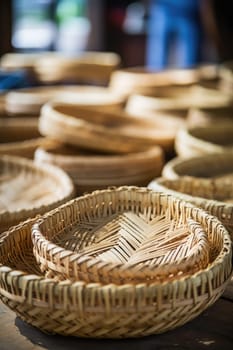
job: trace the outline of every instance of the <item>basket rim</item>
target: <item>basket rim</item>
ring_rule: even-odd
[[[153,180],[149,183],[148,188],[152,189],[153,190],[165,193],[168,193],[182,200],[193,203],[193,204],[198,206],[200,205],[205,206],[204,210],[208,210],[208,206],[210,208],[214,206],[228,212],[228,215],[230,210],[232,211],[231,215],[232,221],[233,219],[233,204],[226,203],[226,202],[214,199],[209,199],[204,197],[198,196],[193,196],[186,193],[180,192],[176,190],[171,189],[164,184],[169,183],[177,183],[177,182],[181,183],[182,181],[195,179],[195,181],[202,180],[204,179],[202,178],[196,178],[192,176],[180,176],[180,177],[172,179],[171,179],[160,177]]]
[[[55,243],[48,240],[39,229],[39,225],[44,221],[50,218],[54,215],[59,212],[67,206],[93,198],[97,195],[100,195],[107,192],[108,193],[114,192],[115,193],[130,191],[140,191],[149,193],[156,192],[144,187],[128,186],[123,186],[102,190],[97,190],[91,193],[82,196],[70,201],[67,203],[43,215],[41,215],[37,222],[36,221],[32,227],[32,240],[37,251],[37,247],[42,246],[46,251],[49,255],[53,262],[52,251],[60,252],[69,259],[69,264],[76,259],[79,253],[63,248],[59,245]],[[158,195],[165,197],[169,200],[177,204],[180,208],[184,209],[186,208],[194,211],[194,213],[198,214],[199,221],[196,222],[200,225],[200,217],[205,217],[209,224],[213,222],[222,227],[227,238],[231,242],[230,236],[227,230],[217,218],[207,213],[203,210],[194,206],[190,203],[173,196],[169,194],[157,192]],[[99,263],[103,262],[101,259],[95,258]],[[122,264],[117,264],[118,269]],[[219,259],[220,251],[218,257],[216,261]],[[111,266],[113,264],[107,263]],[[208,265],[211,266],[212,262]],[[202,269],[203,272],[206,269]],[[224,251],[224,248],[221,249]]]

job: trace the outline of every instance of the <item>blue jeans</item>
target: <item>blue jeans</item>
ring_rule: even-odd
[[[167,67],[169,55],[174,56],[174,51],[170,52],[171,49],[174,49],[176,54],[176,59],[175,66],[181,68],[185,68],[190,67],[198,63],[200,52],[201,29],[196,11],[192,16],[192,11],[188,12],[175,10],[170,6],[161,4],[157,3],[152,3],[148,30],[148,37],[146,57],[146,63],[149,68],[160,70]]]

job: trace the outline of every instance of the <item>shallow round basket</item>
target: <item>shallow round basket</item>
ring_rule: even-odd
[[[31,161],[23,158],[10,156],[0,156],[0,233],[12,226],[30,217],[34,217],[39,214],[44,213],[56,207],[70,199],[74,193],[74,188],[72,182],[66,173],[57,167],[46,165],[36,165]]]
[[[18,156],[33,159],[35,150],[39,147],[52,145],[53,141],[47,138],[41,137],[38,130],[38,118],[2,118],[0,121],[0,155],[6,154]]]
[[[217,124],[228,123],[233,123],[233,106],[217,107],[213,106],[215,107],[211,108],[192,109],[188,112],[187,121],[187,125],[191,127],[198,126],[204,126],[219,123]]]
[[[60,279],[83,280],[87,282],[113,283],[117,284],[128,283],[160,283],[189,276],[206,267],[209,263],[210,249],[207,236],[207,228],[198,217],[192,215],[192,207],[187,204],[168,196],[149,191],[144,188],[121,187],[109,190],[97,191],[77,199],[62,207],[59,212],[54,211],[44,216],[33,226],[32,235],[35,255],[42,271]],[[75,213],[72,218],[67,213]],[[62,222],[62,226],[58,224]]]
[[[42,164],[47,163],[57,165],[69,174],[73,181],[76,187],[76,192],[78,195],[109,186],[133,185],[142,186],[147,186],[148,180],[160,175],[164,162],[163,152],[160,147],[155,146],[144,151],[126,154],[124,155],[109,155],[98,153],[89,152],[63,145],[56,144],[52,146],[38,148],[35,154],[35,161]]]
[[[130,68],[118,70],[112,73],[109,85],[114,90],[123,92],[128,95],[134,93],[152,93],[159,90],[156,89],[159,87],[168,87],[174,85],[178,89],[183,86],[189,86],[193,84],[198,82],[199,78],[199,74],[197,71],[190,69],[182,69],[166,70],[159,72],[154,71],[150,70],[145,67],[134,67]]]
[[[49,136],[65,143],[76,146],[97,151],[102,151],[110,153],[125,153],[139,151],[155,145],[159,145],[165,149],[169,149],[173,148],[174,142],[174,131],[163,128],[159,129],[157,125],[148,120],[141,120],[138,118],[126,115],[123,111],[119,112],[96,110],[80,107],[79,105],[66,103],[50,102],[42,107],[39,123],[39,129],[42,135]]]
[[[124,105],[125,97],[116,94],[104,87],[88,86],[81,85],[77,86],[67,85],[65,86],[47,86],[19,89],[19,90],[10,92],[6,95],[5,104],[6,111],[11,115],[20,115],[22,114],[39,115],[41,107],[50,100],[56,99],[59,101],[71,101],[82,106],[89,106],[94,108],[101,107],[101,109],[115,109],[120,108]]]
[[[138,94],[134,94],[130,96],[127,102],[126,108],[132,112],[136,111],[140,111],[167,112],[177,114],[186,118],[187,112],[190,108],[224,107],[230,105],[232,106],[232,97],[227,94],[217,92],[213,89],[209,89],[198,86],[194,86],[187,91],[186,94],[175,97],[169,96],[164,95],[159,97],[154,96],[151,94],[147,96]]]
[[[152,181],[148,186],[151,189],[165,193],[167,193],[191,203],[197,207],[201,208],[218,218],[228,230],[231,236],[233,242],[233,184],[231,180],[213,179],[206,179],[190,177],[180,177],[180,178],[172,180],[160,178]]]
[[[96,81],[104,83],[108,82],[111,74],[120,64],[120,57],[118,54],[109,52],[85,52],[77,56],[65,55],[61,53],[55,53],[49,56],[43,57],[36,62],[35,68],[38,78],[41,82],[46,83],[65,81],[69,81],[76,82],[80,81],[85,82],[94,82]]]
[[[176,179],[182,176],[187,176],[209,178],[232,178],[233,174],[233,152],[223,152],[221,153],[213,154],[209,154],[187,158],[183,158],[177,157],[173,159],[166,163],[163,169],[162,174],[164,178],[171,179]]]
[[[207,154],[208,153],[221,153],[227,151],[233,151],[233,123],[223,123],[221,124],[214,125],[195,127],[188,127],[185,129],[180,129],[176,135],[175,144],[175,149],[178,156],[183,157],[190,157]]]
[[[13,228],[0,239],[0,293],[2,301],[18,314],[22,319],[46,332],[85,337],[106,338],[123,338],[144,336],[164,332],[179,326],[194,318],[217,300],[223,292],[231,274],[231,242],[228,234],[220,222],[215,218],[208,215],[201,210],[190,207],[190,217],[199,218],[203,228],[207,234],[210,247],[210,262],[208,267],[188,276],[177,276],[177,278],[159,283],[145,283],[134,284],[129,282],[120,285],[110,284],[87,283],[80,281],[73,283],[68,280],[59,283],[54,279],[45,278],[40,271],[32,253],[33,249],[31,238],[31,227],[34,222],[30,221]],[[159,199],[154,207],[154,213],[159,212],[160,204],[164,207],[165,203],[172,201],[174,208],[174,213],[182,213],[188,210],[188,206],[165,195],[157,194],[145,189],[133,189],[127,188],[114,191],[100,192],[87,196],[82,199],[85,208],[85,202],[92,202],[93,196],[97,199],[94,210],[98,218],[124,210],[143,214],[149,217],[153,215],[149,208],[152,199]],[[57,229],[58,221],[65,213],[68,207],[73,208],[74,203],[78,204],[77,200],[49,214],[54,220],[55,229]],[[80,212],[71,210],[65,217],[65,223],[79,220]],[[114,193],[119,195],[117,202],[109,202]],[[98,207],[98,199],[106,201],[106,194],[108,200]],[[60,220],[60,231],[65,224]],[[89,214],[94,209],[89,207]]]

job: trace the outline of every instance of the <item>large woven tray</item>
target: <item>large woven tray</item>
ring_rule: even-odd
[[[21,89],[9,92],[6,96],[5,101],[5,107],[7,112],[12,115],[30,114],[39,116],[42,105],[52,99],[76,101],[74,103],[86,106],[100,107],[103,109],[113,109],[122,107],[125,101],[125,98],[112,92],[109,88],[102,87],[81,85],[77,86],[68,85],[64,86],[45,86]]]
[[[41,147],[35,153],[35,158],[36,162],[54,164],[66,171],[72,179],[76,187],[76,193],[81,194],[109,186],[131,185],[146,186],[149,180],[161,174],[161,171],[164,164],[163,153],[159,146],[155,146],[144,151],[122,155],[109,155],[101,154],[85,151],[67,146],[58,144],[54,144],[53,146]]]
[[[6,154],[10,155],[14,155],[33,159],[35,150],[40,146],[47,146],[53,142],[47,138],[41,137],[38,130],[38,118],[2,118],[0,121],[0,155]]]
[[[175,144],[175,149],[178,156],[183,157],[190,157],[212,153],[222,153],[226,151],[233,151],[233,123],[223,123],[220,125],[218,124],[216,125],[189,127],[185,129],[180,129],[176,135]]]
[[[195,177],[214,178],[218,177],[227,178],[232,178],[233,172],[233,152],[223,152],[221,153],[213,154],[209,154],[187,158],[183,158],[177,157],[166,163],[162,171],[163,177],[170,179],[176,179],[181,176],[185,176],[186,175]]]
[[[156,191],[158,191],[171,194],[194,205],[203,209],[213,215],[219,218],[219,219],[228,230],[230,233],[233,242],[233,185],[232,180],[214,179],[204,179],[189,177],[180,177],[177,179],[171,180],[162,178],[154,180],[147,186]]]
[[[74,192],[74,187],[69,177],[60,169],[54,166],[50,166],[36,165],[31,161],[22,158],[10,156],[0,156],[0,232],[2,232],[11,226],[16,224],[30,217],[34,217],[38,214],[43,213],[63,203],[72,197]]]
[[[164,128],[158,129],[155,123],[148,120],[146,121],[128,116],[122,112],[111,112],[82,108],[76,104],[72,104],[55,102],[51,102],[43,106],[39,123],[39,129],[42,134],[48,136],[55,138],[59,141],[88,149],[97,150],[114,153],[126,153],[136,151],[140,151],[150,146],[159,145],[166,149],[170,149],[173,144],[174,138],[174,133]]]
[[[86,337],[135,337],[164,332],[184,324],[198,315],[217,300],[224,290],[231,273],[231,244],[230,239],[224,228],[217,220],[198,209],[190,208],[190,215],[194,218],[198,217],[206,231],[211,249],[211,261],[207,267],[193,275],[178,278],[162,283],[144,283],[136,284],[128,283],[119,285],[109,284],[86,283],[82,281],[73,283],[69,281],[59,282],[44,277],[39,270],[32,253],[31,228],[33,221],[25,223],[13,229],[4,235],[0,242],[0,298],[25,321],[45,331],[49,332]],[[134,199],[139,195],[160,198],[162,205],[168,200],[168,196],[153,194],[149,191],[128,189],[117,191],[122,199],[122,209],[129,210],[130,203],[125,200],[134,193]],[[132,201],[131,205],[139,212],[143,212],[147,201],[138,202]],[[62,208],[52,214],[51,219],[61,215]],[[176,206],[175,212],[183,212],[184,205]],[[73,220],[77,212],[71,211],[69,217]],[[114,202],[112,207],[109,201],[108,206],[114,208]],[[96,212],[102,213],[100,207]],[[84,199],[89,201],[90,195]],[[111,197],[111,190],[107,193]]]

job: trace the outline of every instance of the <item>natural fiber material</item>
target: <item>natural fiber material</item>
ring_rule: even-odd
[[[187,121],[188,126],[190,127],[203,126],[207,126],[212,125],[218,123],[218,124],[227,123],[233,123],[233,106],[217,107],[214,106],[213,108],[191,109],[188,114]]]
[[[123,187],[119,189],[101,191],[79,198],[58,211],[44,216],[38,223],[34,225],[32,234],[34,246],[34,252],[43,272],[47,271],[62,279],[84,280],[88,282],[115,283],[119,284],[129,282],[133,283],[148,282],[163,282],[170,279],[179,279],[181,275],[191,274],[208,264],[208,244],[205,240],[205,234],[196,221],[189,220],[192,216],[192,210],[184,204],[182,213],[175,207],[181,203],[163,195],[149,192],[145,189]],[[76,213],[72,219],[67,213]]]
[[[129,282],[123,285],[87,283],[81,281],[73,283],[69,281],[57,282],[53,279],[44,278],[39,272],[32,253],[31,228],[33,221],[25,223],[14,228],[3,236],[0,242],[0,287],[1,299],[25,321],[45,331],[49,332],[86,337],[118,338],[143,336],[167,331],[183,324],[194,318],[217,300],[224,290],[231,273],[231,244],[230,239],[224,227],[213,217],[209,216],[200,210],[190,207],[190,217],[200,222],[207,235],[210,248],[210,263],[207,267],[190,276],[182,277],[162,283],[147,283],[133,284]],[[136,208],[136,212],[151,216],[150,207],[151,199],[158,199],[154,208],[154,214],[160,213],[160,208],[172,201],[174,208],[174,215],[183,213],[187,206],[179,201],[169,199],[167,195],[156,194],[144,189],[125,188],[114,191],[119,195],[119,206],[114,206],[115,203],[108,202],[108,207],[112,214],[114,210],[132,210]],[[51,219],[62,215],[62,208],[50,215]],[[111,198],[112,190],[97,193],[102,197],[108,193],[108,200]],[[76,211],[70,211],[69,216],[72,220],[80,214]],[[96,213],[105,214],[103,207],[96,207]],[[89,201],[93,195],[84,197],[83,201]],[[134,200],[128,202],[128,198]]]
[[[197,83],[198,79],[198,75],[196,71],[190,69],[172,70],[168,70],[160,72],[151,71],[143,67],[134,67],[132,68],[122,69],[114,72],[111,76],[110,83],[110,87],[115,91],[120,91],[125,94],[140,93],[146,94],[155,92],[159,86],[160,87],[175,85],[178,90],[180,86],[189,86],[192,84]]]
[[[173,159],[166,164],[163,169],[162,174],[164,178],[171,179],[176,179],[180,177],[186,175],[196,177],[213,178],[217,177],[226,178],[231,178],[233,174],[233,152],[221,152],[223,153],[212,154],[208,154],[185,159],[178,157]]]
[[[111,74],[120,64],[120,56],[115,53],[107,52],[85,52],[77,56],[70,56],[59,53],[54,53],[49,56],[43,57],[36,62],[35,68],[38,78],[41,82],[47,83],[65,81],[80,82],[78,81],[87,82],[98,82],[107,83]]]
[[[99,107],[107,109],[121,108],[125,102],[125,98],[119,95],[112,93],[110,89],[104,87],[88,86],[81,85],[77,86],[67,85],[65,86],[46,86],[21,89],[9,92],[6,96],[6,110],[9,114],[14,115],[28,114],[33,115],[33,114],[39,116],[42,105],[51,100],[57,99],[59,101],[72,101],[83,106],[87,105],[88,106]]]
[[[155,146],[144,151],[126,154],[124,155],[109,155],[85,151],[67,146],[58,144],[53,144],[55,145],[37,149],[35,153],[35,160],[41,164],[46,163],[57,165],[67,172],[76,186],[76,192],[78,195],[98,189],[110,186],[129,185],[146,186],[149,181],[156,176],[160,175],[164,164],[163,153],[160,147]]]
[[[39,166],[28,160],[22,158],[10,156],[0,156],[0,233],[12,226],[30,217],[35,217],[37,214],[44,213],[72,198],[74,191],[73,185],[69,177],[60,169],[56,167],[47,165],[45,166],[41,165]]]
[[[125,153],[144,150],[149,147],[156,145],[160,145],[165,149],[171,149],[174,139],[174,133],[170,132],[165,129],[158,129],[153,121],[144,121],[132,116],[128,116],[122,112],[109,112],[84,108],[74,104],[51,102],[43,106],[39,123],[40,132],[44,135],[49,136],[65,143],[88,149],[113,153]]]
[[[37,148],[41,146],[47,146],[52,144],[52,141],[47,138],[42,138],[38,130],[38,118],[2,118],[0,121],[0,155],[6,154],[10,155],[14,155],[32,159],[34,157],[34,153]]]
[[[233,123],[225,123],[227,124],[216,125],[197,127],[189,127],[186,129],[181,129],[177,134],[175,141],[175,149],[179,157],[190,157],[207,154],[208,153],[221,153],[227,151],[233,151]]]
[[[204,179],[189,177],[181,177],[175,180],[161,179],[157,179],[151,182],[148,187],[156,191],[170,194],[188,202],[190,202],[196,206],[201,208],[218,218],[229,231],[233,242],[233,187],[232,180],[212,179]]]
[[[162,97],[148,96],[138,94],[134,94],[129,97],[127,104],[127,109],[132,111],[136,110],[145,111],[164,112],[175,113],[182,116],[186,116],[187,111],[191,108],[206,108],[211,106],[213,108],[214,106],[218,107],[222,107],[232,105],[232,97],[226,94],[222,94],[214,90],[197,87],[192,87],[186,94],[176,97],[172,97],[166,96]]]

